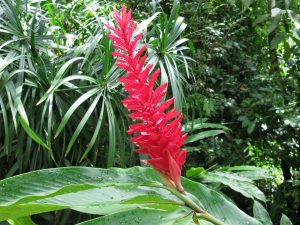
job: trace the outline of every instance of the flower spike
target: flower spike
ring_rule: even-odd
[[[154,89],[155,83],[160,73],[159,69],[150,74],[153,65],[145,65],[147,57],[145,53],[146,49],[146,45],[137,50],[137,46],[144,33],[133,35],[136,28],[136,24],[131,15],[131,10],[127,11],[125,6],[122,6],[121,12],[115,11],[114,16],[116,27],[105,25],[114,34],[107,34],[116,50],[112,55],[117,58],[117,66],[127,72],[125,76],[118,79],[124,85],[124,89],[129,93],[128,97],[122,100],[123,106],[132,112],[129,116],[138,122],[129,126],[128,134],[135,134],[135,136],[130,140],[140,148],[135,152],[148,155],[149,159],[144,161],[153,167],[160,175],[165,185],[175,188],[180,192],[184,192],[180,179],[182,168],[186,158],[186,149],[180,150],[181,146],[186,138],[186,134],[182,134],[182,128],[181,124],[182,114],[173,107],[174,97],[162,103],[167,91],[167,82]]]

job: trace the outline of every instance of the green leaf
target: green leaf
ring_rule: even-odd
[[[86,156],[92,148],[94,145],[99,134],[99,130],[100,131],[104,115],[105,103],[103,100],[102,102],[100,114],[98,118],[98,121],[94,132],[90,142],[89,143],[87,147],[84,151],[84,153],[81,157],[80,161],[82,161]]]
[[[269,23],[268,28],[268,34],[269,34],[276,30],[278,26],[281,19],[281,14],[279,14],[274,17],[272,17]]]
[[[296,11],[288,10],[287,9],[288,15],[293,22],[294,22],[296,29],[298,29],[299,31],[300,27],[300,14],[296,14],[298,13]]]
[[[147,224],[151,223],[151,225],[168,225],[193,224],[192,214],[188,212],[181,210],[170,212],[161,211],[157,210],[149,209],[135,209],[137,210],[132,210],[113,214],[105,216],[88,221],[78,224],[79,225],[98,225],[127,224]]]
[[[102,77],[106,77],[107,73],[108,74],[111,62],[111,56],[112,58],[111,51],[111,46],[109,40],[110,39],[106,36],[105,35],[102,39],[103,45],[105,50],[104,65],[103,63]]]
[[[254,131],[256,125],[256,121],[254,120],[255,121],[250,121],[248,117],[246,116],[239,116],[238,120],[242,122],[242,127],[245,128],[246,126],[247,130],[247,133],[250,134]]]
[[[280,43],[288,37],[285,33],[280,33],[278,34],[272,39],[271,44],[271,49],[276,49],[279,43]]]
[[[250,5],[255,1],[253,0],[242,0],[243,11],[245,11],[248,7],[249,9]]]
[[[200,177],[204,175],[206,171],[203,167],[199,167],[195,168],[191,167],[193,168],[188,169],[186,173],[186,176],[189,178],[196,177]]]
[[[234,173],[226,172],[220,172],[217,171],[213,172],[207,172],[205,177],[203,181],[204,182],[212,183],[213,182],[221,183],[226,186],[227,186],[235,191],[240,193],[244,196],[248,198],[261,200],[261,201],[265,202],[267,200],[266,199],[262,191],[258,189],[255,185],[252,180]]]
[[[218,168],[218,171],[226,171],[233,172],[243,177],[247,178],[251,180],[256,180],[269,179],[273,178],[272,175],[268,174],[267,170],[264,169],[264,168],[253,166],[242,165],[242,166],[224,167]]]
[[[98,93],[100,91],[96,88],[92,88],[94,89],[90,89],[90,90],[79,97],[68,110],[64,116],[60,124],[59,125],[55,134],[55,137],[57,137],[63,129],[74,112],[79,106],[89,98]]]
[[[245,224],[250,225],[260,225],[260,223],[255,219],[249,216],[243,212],[232,202],[227,199],[221,194],[216,191],[209,188],[203,184],[194,182],[185,178],[181,180],[186,192],[192,194],[197,198],[193,199],[195,202],[207,211],[226,224],[235,225]]]
[[[202,121],[200,120],[202,119],[195,119],[195,120],[184,124],[183,127],[183,132],[188,132],[199,129],[205,129],[209,128],[224,129],[226,131],[230,130],[229,129],[229,128],[225,126],[220,124],[210,123],[206,123]]]
[[[272,8],[271,12],[271,16],[274,17],[275,17],[286,12],[286,10],[283,10],[279,8],[274,7],[276,8]]]
[[[113,169],[109,170],[89,168],[75,168],[70,167],[66,168],[52,169],[37,171],[6,179],[0,182],[0,221],[11,218],[16,218],[28,215],[66,208],[75,208],[79,211],[89,212],[88,207],[98,205],[97,211],[91,207],[92,213],[107,214],[116,211],[127,209],[127,207],[134,208],[140,205],[135,204],[123,203],[123,201],[131,199],[138,196],[145,196],[151,193],[167,199],[176,201],[176,198],[165,191],[160,193],[159,189],[152,190],[146,187],[141,188],[140,185],[148,180],[143,177],[136,176],[135,172],[140,173],[135,169],[127,170]],[[158,179],[153,173],[151,177]]]
[[[261,205],[258,201],[254,201],[253,211],[254,217],[258,219],[263,225],[271,225],[273,224],[267,211],[262,204]]]
[[[188,136],[186,139],[185,144],[191,143],[197,141],[207,138],[216,136],[220,134],[225,133],[223,130],[210,130],[208,131],[204,131],[197,134]]]
[[[20,123],[25,131],[32,139],[33,140],[40,145],[45,148],[49,150],[50,152],[51,150],[51,149],[37,134],[33,131],[22,117],[19,117],[19,119]]]
[[[280,221],[280,225],[293,225],[289,218],[285,215],[283,214]]]
[[[136,30],[135,29],[135,34],[138,34],[146,30],[150,23],[160,14],[161,14],[161,12],[157,12],[155,13],[150,17],[148,19],[144,20],[138,24]]]
[[[96,83],[95,79],[91,77],[87,76],[79,75],[72,75],[65,78],[63,78],[59,80],[55,80],[52,84],[51,86],[47,91],[41,98],[38,102],[37,105],[38,105],[47,99],[51,95],[61,86],[69,82],[69,81],[78,80],[86,80],[91,82],[92,83]]]
[[[55,79],[60,80],[69,70],[74,62],[85,59],[82,57],[75,57],[77,58],[73,58],[69,60],[69,61],[64,64],[63,65],[56,74]]]
[[[10,142],[9,127],[9,123],[5,107],[3,99],[1,95],[0,96],[0,106],[2,117],[3,124],[4,136],[4,146],[6,149],[10,148]]]
[[[33,222],[29,216],[25,217],[23,217],[15,219],[8,220],[8,222],[12,225],[37,225],[37,224]]]
[[[17,218],[49,211],[70,208],[81,212],[90,213],[101,215],[106,215],[144,208],[149,209],[161,209],[157,212],[176,214],[177,219],[177,212],[181,212],[181,219],[192,210],[182,206],[183,202],[165,188],[156,182],[161,180],[153,169],[137,167],[126,169],[110,168],[112,169],[101,169],[82,167],[68,167],[66,168],[59,168],[36,171],[13,177],[0,181],[0,221],[10,219]],[[194,200],[197,204],[206,209],[213,215],[231,225],[237,225],[241,222],[248,221],[250,225],[258,225],[259,223],[254,219],[250,217],[236,207],[233,203],[229,201],[221,194],[201,184],[183,178],[182,182],[188,196]],[[226,212],[222,209],[226,208]]]
[[[270,16],[269,14],[263,14],[265,15],[261,15],[256,18],[253,23],[253,27],[256,26],[256,25],[261,23],[267,20]]]
[[[22,55],[15,57],[14,58],[14,54],[7,54],[7,55],[3,60],[1,57],[0,64],[0,75],[4,69],[8,66],[12,64],[14,61],[23,57]]]
[[[117,127],[116,123],[116,119],[114,111],[111,104],[108,103],[110,102],[106,100],[105,102],[107,115],[108,119],[109,129],[109,144],[107,162],[107,167],[112,167],[114,163],[115,150],[116,146],[116,127]]]
[[[292,54],[292,50],[290,46],[290,45],[286,39],[284,42],[284,53],[283,57],[286,62],[286,64],[289,60]]]
[[[78,125],[76,129],[71,138],[66,151],[66,155],[68,154],[74,144],[75,141],[90,117],[92,113],[93,113],[95,108],[98,103],[99,100],[101,96],[99,93],[92,103],[87,111]]]

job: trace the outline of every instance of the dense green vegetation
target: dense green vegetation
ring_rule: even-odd
[[[137,1],[125,0],[121,2],[134,10],[134,16],[144,34],[143,42],[148,43],[149,61],[162,69],[161,82],[169,81],[169,96],[175,96],[175,106],[184,113],[184,131],[190,133],[184,146],[189,151],[183,175],[206,185],[203,190],[207,187],[223,194],[220,198],[224,202],[223,195],[229,196],[238,207],[264,224],[289,224],[287,217],[295,224],[300,224],[300,162],[299,158],[300,122],[300,2],[296,0],[278,1],[230,0],[184,1],[179,5],[177,1]],[[126,131],[130,121],[125,110],[120,101],[126,94],[117,80],[124,73],[115,66],[115,60],[111,54],[113,48],[105,33],[104,23],[112,23],[113,10],[120,7],[119,1],[76,0],[72,1],[0,0],[0,179],[40,169],[69,166],[82,166],[108,168],[113,167],[129,168],[140,164],[141,157],[136,154]],[[56,213],[46,213],[33,218],[42,224],[72,224],[94,217],[65,209]],[[57,207],[51,209],[76,208],[76,200],[67,207]],[[161,198],[174,199],[162,192],[155,191]],[[130,174],[133,169],[119,173]],[[81,212],[91,212],[86,209],[77,209]],[[211,212],[220,213],[214,207]],[[158,179],[152,175],[150,181]],[[149,181],[144,177],[139,177],[144,181]]]

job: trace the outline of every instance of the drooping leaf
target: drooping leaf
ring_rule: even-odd
[[[280,221],[280,225],[293,225],[293,224],[288,217],[284,214],[283,214]]]
[[[278,45],[279,44],[288,37],[287,36],[285,33],[280,33],[278,34],[272,39],[271,44],[271,49],[276,49]]]
[[[33,140],[40,145],[45,148],[49,150],[51,150],[51,149],[37,134],[33,131],[22,117],[19,117],[19,119],[20,123],[25,131],[32,139]]]
[[[204,131],[197,134],[191,135],[186,138],[185,144],[190,143],[201,140],[205,138],[213,137],[218,135],[221,134],[225,133],[224,130],[207,130],[209,131]]]
[[[274,17],[273,16],[269,22],[268,28],[268,32],[269,34],[273,32],[273,31],[277,29],[278,26],[281,19],[281,15],[280,13],[278,14]]]
[[[240,166],[222,167],[218,168],[218,171],[226,171],[233,172],[241,176],[249,179],[254,181],[257,180],[267,179],[271,179],[272,177],[268,172],[268,171],[263,168],[254,166],[242,165]]]
[[[267,211],[263,205],[257,201],[254,201],[253,212],[254,217],[260,221],[263,225],[271,225],[273,224],[269,215]]]
[[[243,222],[244,223],[254,225],[254,224],[259,225],[261,224],[255,219],[249,216],[243,212],[239,209],[237,207],[233,202],[229,201],[221,194],[216,191],[211,189],[204,185],[184,178],[182,183],[184,187],[186,192],[195,195],[196,199],[193,198],[194,201],[201,206],[207,211],[214,215],[217,218],[227,224],[233,225],[237,225]]]
[[[252,180],[234,173],[225,172],[221,172],[215,171],[217,172],[207,172],[203,181],[204,182],[212,183],[218,182],[216,183],[221,183],[226,186],[240,193],[244,196],[248,198],[255,199],[257,199],[265,202],[266,200],[265,196],[262,191],[258,189]]]

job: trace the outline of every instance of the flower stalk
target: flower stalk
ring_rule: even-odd
[[[104,25],[114,33],[106,35],[111,39],[116,50],[112,53],[117,59],[117,66],[127,72],[125,76],[119,78],[119,81],[124,84],[124,88],[128,93],[128,97],[122,100],[123,105],[132,113],[128,116],[135,121],[140,121],[129,126],[128,134],[136,134],[130,140],[140,148],[135,152],[148,155],[149,159],[143,161],[152,166],[158,173],[162,179],[164,185],[154,184],[145,185],[159,188],[163,188],[169,191],[185,203],[185,205],[197,213],[198,216],[217,225],[226,225],[202,209],[186,195],[180,179],[182,167],[186,158],[186,150],[181,148],[187,135],[182,133],[182,127],[181,123],[182,117],[181,112],[177,111],[173,106],[174,98],[164,101],[163,100],[166,94],[167,83],[162,84],[155,89],[154,88],[157,79],[160,73],[159,69],[150,74],[154,66],[150,64],[146,64],[147,55],[145,53],[147,45],[137,48],[138,43],[142,37],[144,33],[134,34],[137,25],[132,18],[130,9],[127,13],[127,9],[123,6],[121,12],[115,11],[114,16],[116,23],[116,27]]]
[[[181,112],[177,111],[173,106],[174,102],[174,98],[163,101],[167,91],[167,82],[155,88],[156,81],[160,74],[159,68],[151,74],[151,70],[155,67],[150,64],[146,65],[147,56],[145,52],[147,47],[146,45],[138,48],[138,44],[144,33],[135,34],[137,25],[131,16],[131,11],[127,11],[123,5],[121,12],[115,11],[114,16],[116,23],[116,27],[107,25],[105,26],[114,33],[106,35],[111,39],[116,51],[111,54],[117,58],[117,66],[127,72],[126,75],[117,80],[124,84],[124,88],[128,93],[128,97],[122,100],[123,105],[132,113],[128,116],[133,119],[135,123],[129,126],[128,133],[134,135],[130,140],[140,148],[136,152],[147,155],[148,159],[143,161],[152,166],[157,171],[165,185],[176,188],[180,192],[184,192],[180,179],[182,167],[186,158],[186,149],[180,149],[187,135],[182,133],[182,127],[181,123],[182,117]]]
[[[214,224],[215,225],[226,225],[225,223],[216,218],[200,207],[190,198],[184,193],[180,192],[174,188],[154,183],[150,183],[152,184],[147,184],[146,186],[156,187],[157,188],[161,188],[165,189],[169,191],[178,198],[184,202],[185,206],[191,209],[195,212],[197,213],[197,217],[200,218],[202,218]]]

